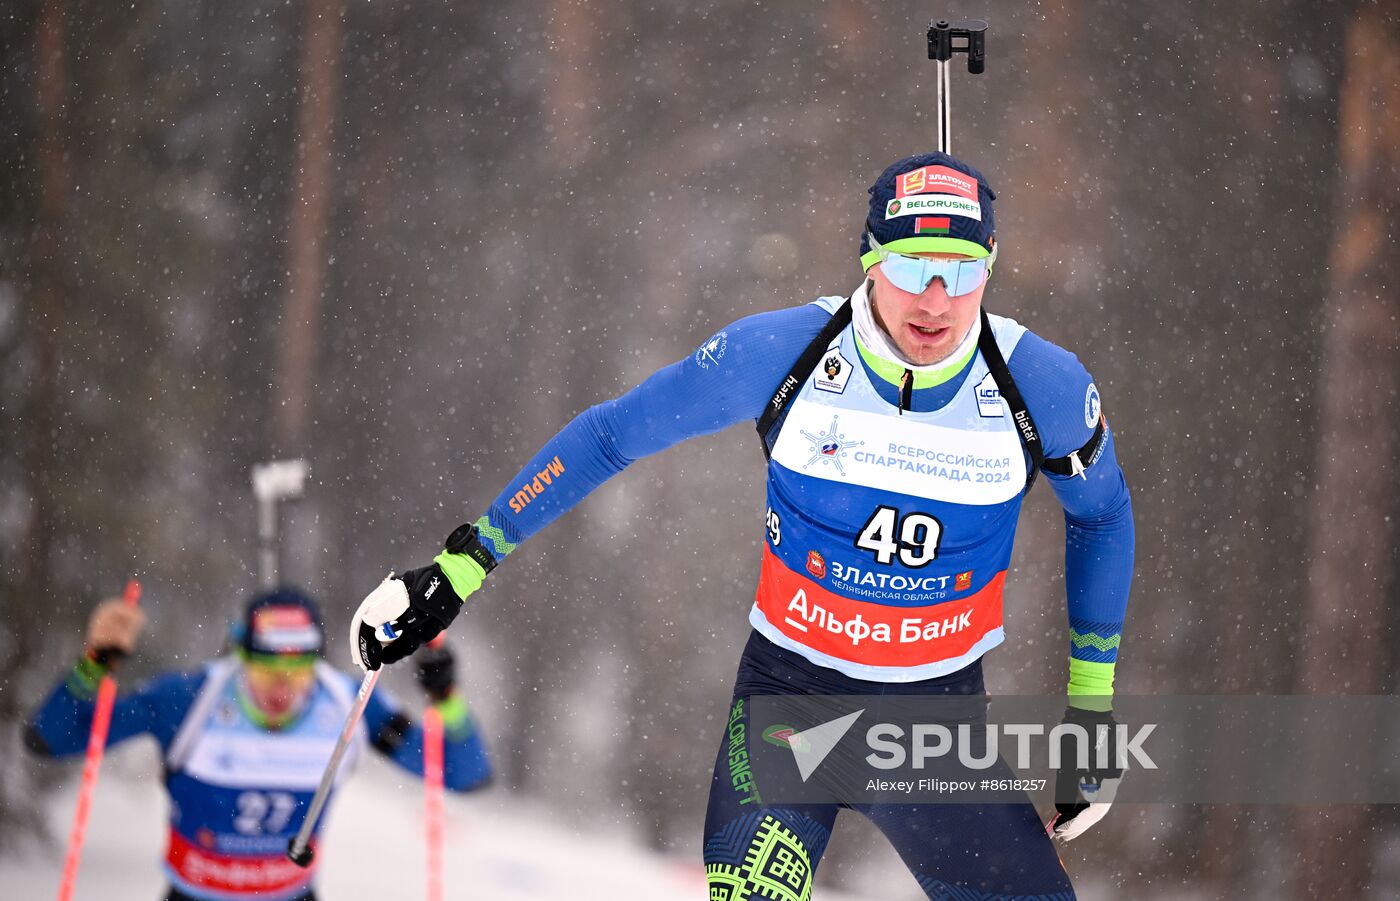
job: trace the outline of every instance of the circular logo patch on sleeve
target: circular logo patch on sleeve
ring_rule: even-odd
[[[1096,427],[1101,411],[1101,403],[1100,396],[1095,384],[1091,383],[1087,388],[1084,406],[1084,417],[1085,425],[1090,428]]]
[[[724,356],[727,349],[727,331],[720,331],[700,346],[695,353],[694,360],[702,369],[707,369],[711,366],[718,366],[720,361]]]

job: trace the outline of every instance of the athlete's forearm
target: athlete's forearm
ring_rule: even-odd
[[[105,670],[85,655],[52,690],[42,705],[35,709],[27,725],[26,740],[31,750],[48,756],[61,757],[80,753],[85,749],[94,713],[96,689]],[[173,674],[140,686],[134,691],[117,699],[113,707],[107,742],[109,746],[139,734],[150,733],[164,746],[172,736],[193,698],[198,682],[194,677]]]
[[[500,561],[518,545],[569,510],[599,486],[634,461],[622,453],[609,409],[618,402],[611,401],[585,410],[548,442],[507,485],[478,524],[483,542]]]
[[[1070,632],[1070,694],[1080,696],[1110,696],[1133,573],[1135,532],[1130,495],[1109,436],[1109,444],[1098,461],[1085,472],[1086,478],[1072,477],[1051,482],[1066,509],[1066,583]]]
[[[464,697],[455,692],[447,698],[434,704],[443,725],[443,769],[444,785],[451,790],[463,792],[483,787],[491,780],[492,768],[475,720]],[[415,723],[395,707],[390,707],[382,701],[366,711],[366,726],[370,733],[372,746],[407,772],[420,777],[424,775],[424,733],[421,721]]]
[[[31,751],[53,757],[63,757],[81,752],[85,747],[94,712],[94,698],[103,670],[85,655],[63,679],[55,685],[41,706],[34,710],[26,727],[26,742]]]

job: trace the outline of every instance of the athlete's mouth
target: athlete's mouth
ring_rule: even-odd
[[[918,337],[922,339],[935,339],[940,337],[948,330],[947,327],[930,327],[909,323],[909,327],[914,333]]]

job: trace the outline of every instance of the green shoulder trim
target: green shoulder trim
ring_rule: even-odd
[[[483,568],[467,555],[444,551],[434,558],[447,577],[459,599],[463,601],[481,586],[486,574]]]
[[[1111,708],[1111,699],[1113,692],[1114,673],[1116,664],[1086,661],[1070,658],[1070,674],[1067,692],[1070,698],[1070,705],[1088,710],[1107,710]]]
[[[977,350],[975,343],[959,358],[935,370],[923,371],[914,371],[914,389],[933,387],[946,382],[962,371]],[[856,344],[861,357],[869,367],[874,372],[884,380],[896,386],[901,384],[905,366],[897,362],[886,360],[866,348],[856,335]]]

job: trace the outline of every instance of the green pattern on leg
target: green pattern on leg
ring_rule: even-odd
[[[711,864],[706,867],[710,901],[749,901],[754,898],[770,901],[810,901],[812,892],[812,870],[809,853],[798,836],[773,817],[764,815],[741,865]]]

